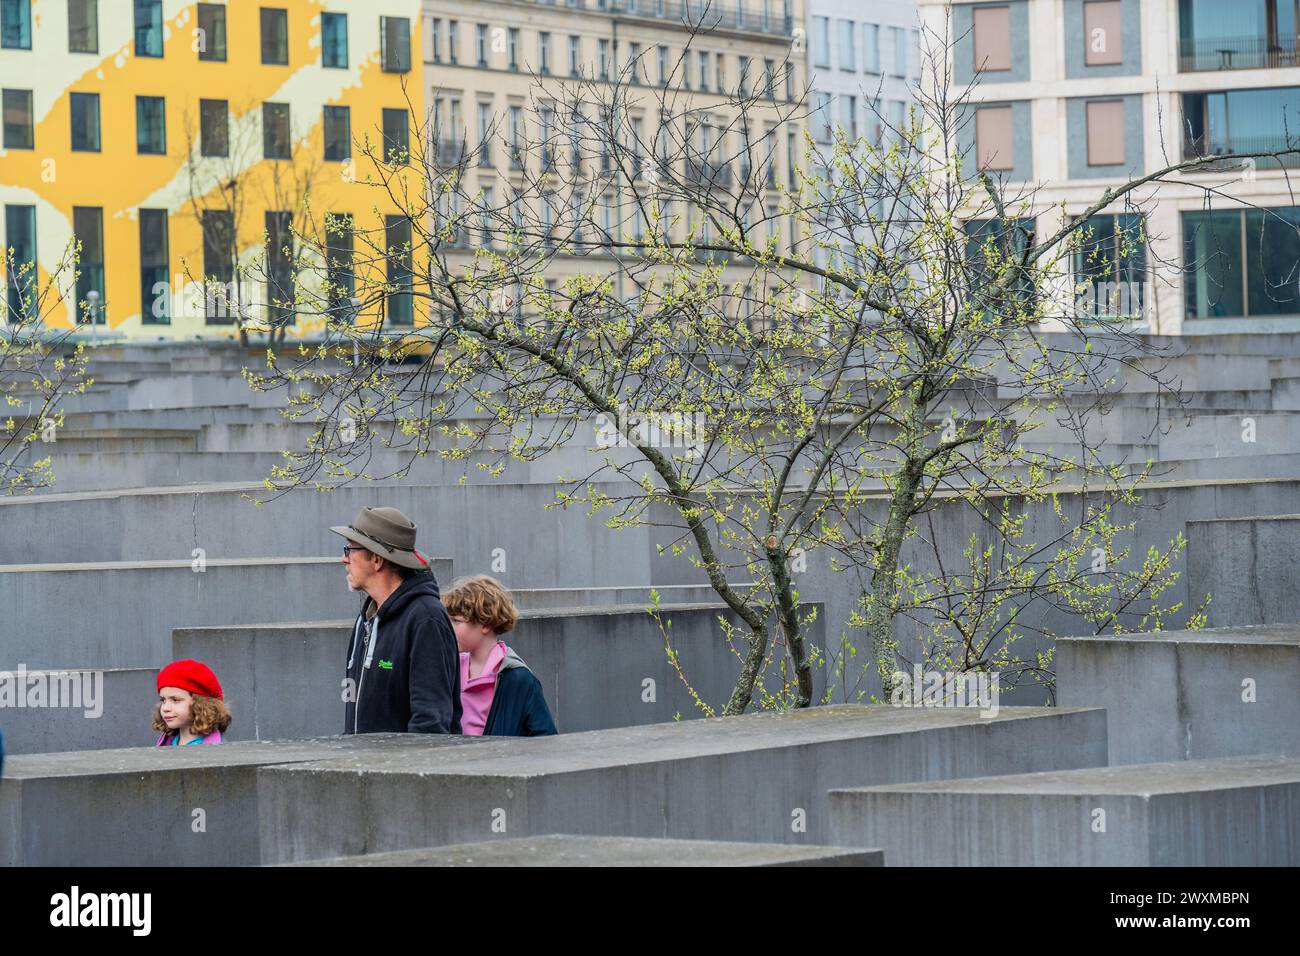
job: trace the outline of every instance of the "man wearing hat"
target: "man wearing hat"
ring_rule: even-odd
[[[426,556],[415,549],[416,526],[396,508],[365,506],[350,525],[329,528],[347,540],[342,553],[350,589],[365,592],[348,651],[344,685],[345,733],[460,733],[461,706],[458,644]]]

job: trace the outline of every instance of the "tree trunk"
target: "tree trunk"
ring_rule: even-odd
[[[802,630],[800,626],[785,554],[778,547],[768,547],[768,559],[776,588],[780,618],[787,641],[796,678],[797,693],[796,706],[800,708],[809,707],[813,699],[811,668],[805,649]]]
[[[878,552],[878,559],[871,579],[872,597],[867,616],[867,627],[872,643],[873,658],[881,681],[882,702],[888,702],[893,693],[893,678],[897,665],[897,654],[894,646],[893,621],[897,613],[899,560],[904,539],[913,514],[924,466],[920,457],[924,425],[924,413],[919,382],[908,395],[908,406],[904,410],[904,444],[906,456],[890,499],[889,510]]]
[[[722,712],[723,716],[743,714],[752,701],[753,690],[762,666],[762,662],[767,650],[768,636],[766,628],[752,628],[751,633],[750,646],[730,697]]]

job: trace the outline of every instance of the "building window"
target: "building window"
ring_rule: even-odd
[[[627,67],[630,73],[630,80],[632,84],[640,84],[641,62],[640,63],[641,54],[641,44],[633,42],[629,44],[629,53]]]
[[[0,47],[11,49],[31,49],[31,29],[30,0],[0,0]]]
[[[137,150],[138,154],[166,154],[165,101],[164,97],[136,96]]]
[[[1123,100],[1103,100],[1086,102],[1087,152],[1087,161],[1089,166],[1106,166],[1123,164],[1125,160],[1125,112]]]
[[[261,63],[272,65],[288,65],[288,33],[287,10],[276,8],[260,8]]]
[[[33,93],[29,90],[4,89],[2,95],[3,117],[3,145],[5,149],[33,149],[34,143]]]
[[[199,43],[198,56],[199,60],[226,62],[227,56],[226,9],[224,5],[205,3],[200,3],[198,7]]]
[[[764,59],[763,85],[763,94],[770,100],[775,100],[775,61],[771,59]]]
[[[492,104],[488,102],[478,102],[477,107],[477,119],[479,146],[478,151],[478,164],[482,166],[492,166],[490,137],[492,124]]]
[[[976,161],[978,169],[994,171],[1010,170],[1014,168],[1013,141],[1013,112],[1011,106],[989,106],[976,108]]]
[[[1300,266],[1300,207],[1279,208],[1186,212],[1182,214],[1185,264],[1185,306],[1187,319],[1293,315],[1300,314],[1300,294],[1295,277]]]
[[[967,221],[964,228],[967,236],[967,261],[970,277],[970,290],[973,298],[980,299],[984,282],[1001,280],[1008,269],[1016,267],[1033,241],[1035,222],[1031,217],[1012,220],[980,219]],[[1034,277],[1026,271],[1013,278],[1009,285],[1009,296],[1004,300],[982,303],[983,307],[989,309],[1032,309],[1035,297]]]
[[[458,64],[458,21],[448,19],[448,60],[450,64]]]
[[[1300,118],[1300,87],[1277,87],[1183,94],[1184,158],[1233,152],[1244,153],[1277,151],[1289,148],[1294,144],[1296,125]],[[1261,157],[1255,161],[1261,168],[1276,167],[1277,162],[1294,163],[1294,157],[1271,158]]]
[[[1004,71],[1011,69],[1009,7],[974,7],[973,12],[973,67],[976,72]]]
[[[907,38],[906,29],[899,27],[890,27],[893,44],[893,70],[891,75],[904,79],[907,75]]]
[[[539,63],[539,73],[543,75],[549,74],[550,70],[550,33],[542,31],[538,35]]]
[[[724,54],[720,51],[715,53],[714,59],[715,69],[715,90],[720,93],[724,92],[726,88],[724,72]]]
[[[749,86],[748,77],[750,61],[749,57],[741,55],[738,59],[738,84],[737,88],[739,96],[746,97],[749,95]]]
[[[705,51],[697,51],[698,76],[699,80],[699,90],[703,92],[708,92],[708,76],[709,54]]]
[[[321,13],[321,24],[322,66],[328,68],[348,68],[348,44],[347,15],[342,13]]]
[[[137,57],[163,57],[163,33],[162,0],[134,0],[134,52]]]
[[[327,213],[325,217],[327,272],[327,294],[329,313],[334,321],[351,323],[355,318],[351,301],[355,288],[353,219],[351,215],[346,213]]]
[[[841,125],[847,138],[851,141],[857,140],[857,97],[851,94],[842,94],[840,98],[841,110]]]
[[[394,325],[413,325],[413,287],[411,237],[411,224],[404,216],[385,216],[386,268],[386,280],[389,288],[386,301],[387,320]]]
[[[519,69],[518,51],[519,45],[519,30],[516,28],[508,28],[508,41],[509,69],[516,71]]]
[[[825,16],[815,16],[812,18],[813,24],[813,66],[828,69],[831,65],[830,55],[829,18]]]
[[[266,275],[265,292],[269,319],[274,327],[293,323],[295,314],[294,242],[292,232],[292,213],[287,211],[266,211],[264,217],[266,236]]]
[[[668,49],[664,46],[657,46],[657,62],[658,82],[660,87],[666,87],[668,80]]]
[[[140,254],[141,322],[147,324],[170,324],[170,301],[168,214],[165,209],[142,209],[138,211]]]
[[[1096,215],[1084,221],[1075,233],[1074,266],[1076,300],[1083,308],[1075,313],[1108,317],[1141,316],[1146,274],[1146,254],[1143,217],[1139,214]]]
[[[239,291],[234,284],[235,240],[232,211],[223,209],[210,209],[202,211],[201,226],[203,237],[203,265],[205,281],[205,319],[207,324],[230,324],[239,305],[238,299]]]
[[[104,305],[105,287],[102,207],[73,206],[73,228],[74,238],[80,245],[75,293],[78,323],[106,324]],[[91,293],[95,293],[97,299],[92,312]]]
[[[510,106],[508,114],[509,130],[510,165],[512,169],[519,170],[523,169],[522,134],[522,106]]]
[[[826,144],[833,143],[832,94],[824,92],[813,92],[813,102],[814,134],[817,141]]]
[[[839,32],[839,69],[846,71],[853,71],[857,70],[855,51],[855,39],[856,27],[854,21],[844,20],[838,20]]]
[[[488,30],[488,25],[484,24],[476,24],[475,31],[476,30],[475,41],[477,65],[482,68],[488,67],[488,44],[487,40]]]
[[[610,40],[602,38],[598,40],[598,58],[597,65],[599,78],[608,81],[610,78]]]
[[[68,0],[69,52],[98,53],[98,33],[97,0]]]
[[[1179,40],[1180,68],[1185,71],[1294,67],[1299,63],[1297,17],[1294,0],[1243,0],[1234,4],[1221,0],[1179,0]]]
[[[271,103],[263,103],[263,134],[265,159],[289,159],[291,155],[290,103]]]
[[[18,323],[35,318],[38,314],[36,250],[35,205],[5,205],[5,251],[7,319],[11,323]]]
[[[410,41],[410,18],[396,17],[381,17],[380,21],[382,70],[386,72],[405,73],[411,70]]]
[[[90,93],[70,93],[71,145],[72,150],[97,152],[101,151],[99,95]]]
[[[1121,0],[1086,0],[1083,4],[1084,44],[1084,61],[1086,65],[1105,65],[1123,63],[1121,23]]]
[[[346,106],[324,106],[323,114],[324,161],[346,162],[350,157],[351,136],[350,131],[350,108]]]
[[[864,71],[873,74],[880,74],[879,39],[879,25],[868,23],[863,25],[863,47],[862,58]]]
[[[408,112],[405,108],[397,109],[384,108],[382,112],[382,124],[384,147],[384,161],[396,165],[406,165],[409,160],[409,135]]]
[[[441,24],[442,22],[440,18],[430,18],[430,35],[431,57],[433,63],[441,63]]]
[[[200,153],[204,156],[228,156],[228,102],[224,100],[216,100],[200,99]]]

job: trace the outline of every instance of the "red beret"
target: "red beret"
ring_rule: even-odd
[[[158,673],[157,688],[160,692],[165,687],[174,687],[186,690],[203,696],[223,699],[222,689],[213,671],[205,663],[188,659],[171,662]]]

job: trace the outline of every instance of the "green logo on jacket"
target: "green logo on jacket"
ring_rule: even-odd
[[[378,663],[378,667],[381,669],[385,669],[389,670],[393,669],[393,662],[384,660],[381,659]]]

